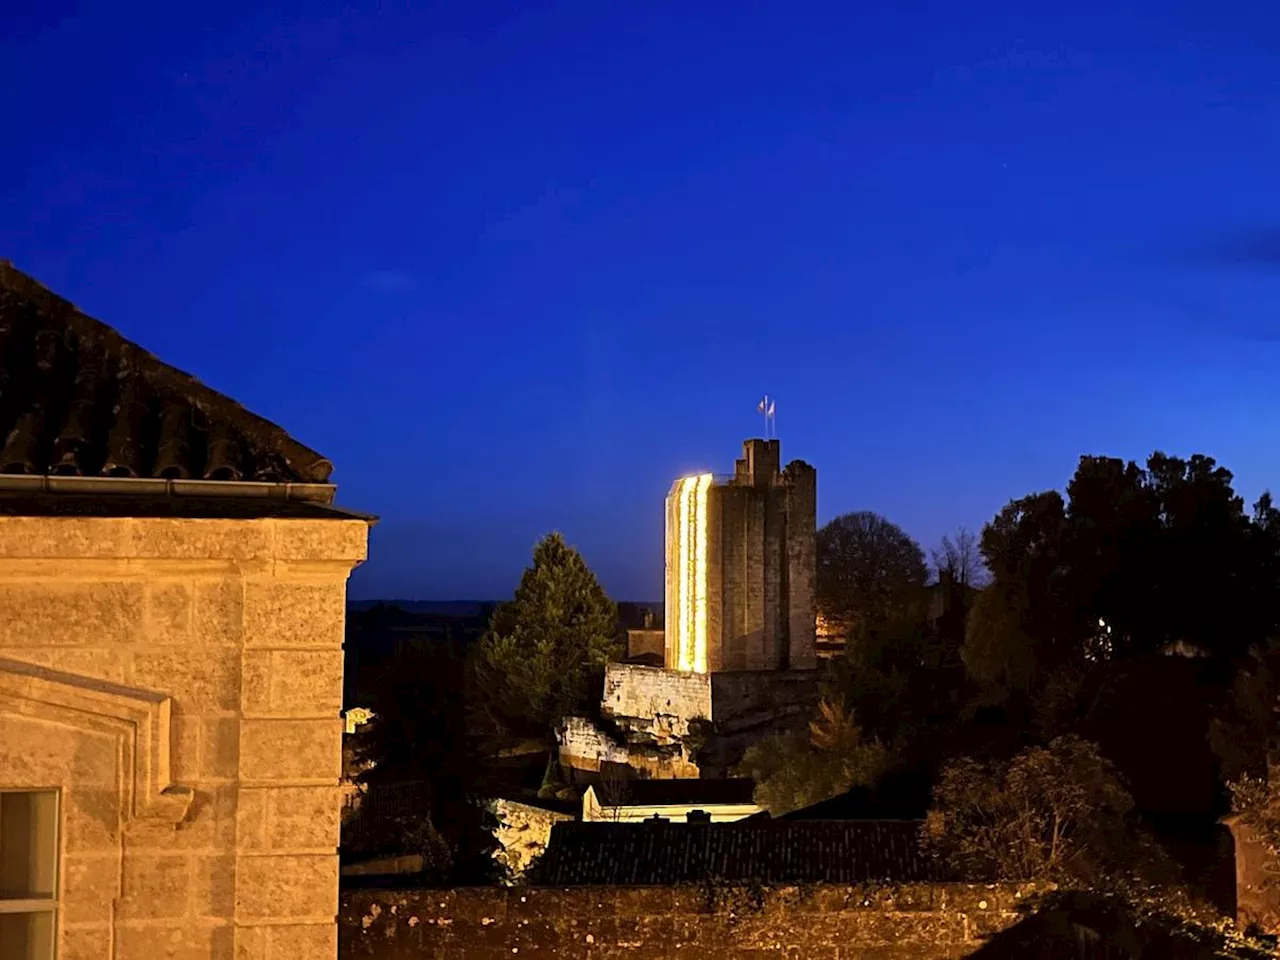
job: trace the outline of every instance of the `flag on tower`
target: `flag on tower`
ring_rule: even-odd
[[[762,414],[766,414],[767,410],[768,398],[766,394],[759,403],[757,408],[758,412]]]
[[[770,401],[767,411],[767,416],[771,418],[775,418],[776,414],[776,401]]]

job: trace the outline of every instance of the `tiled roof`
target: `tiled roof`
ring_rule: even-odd
[[[754,780],[750,778],[732,778],[684,779],[634,779],[620,781],[606,788],[596,787],[597,800],[606,805],[632,805],[636,806],[710,804],[749,804],[753,803]]]
[[[707,881],[774,884],[823,883],[851,884],[871,881],[914,882],[939,878],[933,862],[918,850],[919,821],[780,821],[755,818],[731,823],[654,823],[632,824],[575,822],[554,824],[546,853],[537,867],[536,881],[545,885],[666,885]]]
[[[325,483],[332,465],[321,455],[292,439],[284,430],[161,360],[99,321],[92,319],[5,261],[0,261],[0,473]]]

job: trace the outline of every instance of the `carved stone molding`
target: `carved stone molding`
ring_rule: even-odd
[[[184,819],[192,804],[192,789],[173,784],[170,777],[171,722],[171,698],[166,695],[63,672],[21,661],[0,658],[0,699],[17,712],[39,719],[119,734],[122,751],[122,814],[126,820],[157,820],[176,824]]]

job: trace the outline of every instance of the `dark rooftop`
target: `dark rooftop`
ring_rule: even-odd
[[[616,781],[606,785],[596,784],[595,789],[597,799],[603,804],[613,806],[624,805],[647,806],[659,805],[734,804],[753,804],[754,780],[750,778],[687,779],[632,779]]]
[[[553,886],[582,885],[666,885],[707,881],[774,884],[821,883],[851,884],[871,881],[916,882],[937,879],[939,875],[932,861],[918,847],[919,821],[782,821],[753,818],[732,823],[653,823],[631,824],[573,822],[554,824],[547,849],[537,867],[536,883]]]
[[[248,411],[243,406],[166,363],[56,295],[6,261],[0,260],[0,473],[228,481],[255,480],[282,483],[326,483],[332,468],[328,460],[291,438],[282,428]]]

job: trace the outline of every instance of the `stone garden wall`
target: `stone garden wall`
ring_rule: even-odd
[[[1003,885],[919,884],[898,886],[820,886],[773,888],[683,887],[476,888],[452,890],[358,890],[345,893],[340,907],[340,960],[449,960],[453,958],[607,958],[623,956],[637,960],[668,960],[682,956],[710,960],[764,960],[768,958],[864,958],[868,960],[936,960],[965,956],[980,947],[985,936],[1013,925],[1022,917],[1016,907],[1032,889]]]

